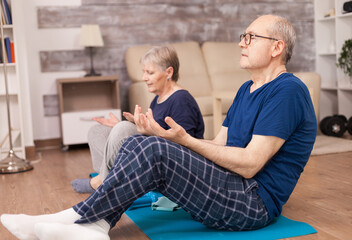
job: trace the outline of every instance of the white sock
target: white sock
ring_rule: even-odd
[[[35,226],[35,233],[37,237],[41,240],[83,240],[81,239],[88,240],[110,240],[108,233],[110,228],[109,224],[103,219],[94,223],[82,224],[67,224],[69,225],[58,223],[37,223]]]
[[[52,214],[33,216],[22,214],[5,214],[1,215],[1,221],[4,226],[14,235],[18,238],[22,240],[38,240],[34,232],[34,227],[36,223],[45,222],[52,223],[73,224],[77,220],[82,217],[72,209],[74,208],[71,208],[54,214]]]

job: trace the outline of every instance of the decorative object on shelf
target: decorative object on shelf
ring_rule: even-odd
[[[3,24],[10,25],[12,24],[12,19],[10,7],[7,1],[8,0],[2,0],[0,1],[1,5],[1,9],[0,9],[2,13],[1,16],[2,16],[1,18],[3,22]]]
[[[96,47],[101,47],[104,45],[99,25],[82,25],[81,29],[80,40],[80,45],[85,47],[89,49],[91,67],[90,72],[85,75],[85,77],[90,76],[99,76],[102,74],[94,72],[93,61],[93,48]]]
[[[352,12],[352,1],[348,1],[344,3],[343,6],[343,10],[344,12],[342,13],[347,13]]]
[[[337,66],[341,68],[351,79],[352,82],[352,39],[347,39],[344,43],[341,51],[339,59],[338,57],[338,62]]]
[[[3,61],[3,67],[5,87],[6,98],[7,114],[8,132],[9,146],[9,150],[8,155],[4,159],[0,160],[0,173],[15,173],[27,171],[33,169],[33,167],[30,163],[30,162],[17,156],[15,153],[13,149],[12,134],[11,128],[10,105],[10,99],[8,91],[7,67],[7,61]],[[4,22],[0,21],[0,28],[1,38],[2,40],[4,35],[3,28],[3,23]],[[5,46],[2,42],[1,46],[3,54],[5,51]]]
[[[334,116],[330,116],[323,118],[319,125],[319,126],[322,133],[328,136],[341,137],[342,137],[345,132],[347,128],[347,118],[343,115],[332,115]]]
[[[325,18],[330,17],[334,17],[335,15],[335,8],[331,8],[333,9],[329,9],[324,15]]]

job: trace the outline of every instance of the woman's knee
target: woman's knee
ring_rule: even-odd
[[[102,138],[106,140],[103,142],[105,142],[109,135],[111,130],[112,129],[108,127],[103,125],[97,124],[95,125],[93,125],[89,130],[87,136],[88,144],[93,143],[97,141],[101,142]]]
[[[110,134],[110,138],[117,139],[124,139],[132,135],[138,134],[138,132],[135,124],[132,123],[128,121],[121,121],[113,127]]]

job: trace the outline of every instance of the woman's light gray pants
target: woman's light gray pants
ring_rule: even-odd
[[[125,139],[132,135],[139,134],[137,130],[136,125],[128,121],[121,121],[112,128],[99,124],[95,125],[91,127],[88,133],[88,142],[91,154],[93,168],[96,172],[100,174],[101,179],[104,180],[108,174],[111,168],[114,164],[117,154]]]

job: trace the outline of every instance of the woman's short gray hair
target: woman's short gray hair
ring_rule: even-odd
[[[164,45],[162,46],[155,46],[153,47],[145,53],[145,55],[141,58],[140,63],[143,64],[152,63],[158,66],[158,68],[159,66],[161,71],[165,71],[168,67],[172,67],[173,71],[172,80],[176,82],[178,80],[179,76],[179,60],[176,52],[174,48],[170,46]]]
[[[296,40],[296,34],[294,29],[292,25],[286,18],[279,16],[275,16],[276,18],[275,22],[274,22],[272,27],[268,30],[270,35],[273,37],[280,39],[285,42],[285,49],[282,58],[282,59],[286,65],[287,64],[291,58]]]

